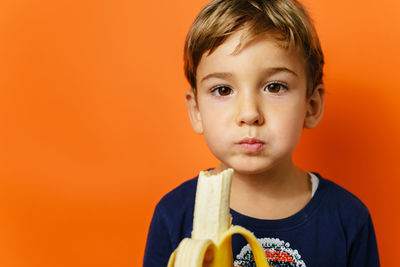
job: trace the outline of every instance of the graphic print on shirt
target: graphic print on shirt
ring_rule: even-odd
[[[268,261],[271,267],[306,267],[306,266],[299,253],[298,250],[290,248],[290,243],[281,240],[277,238],[261,238],[257,240],[263,246]],[[249,244],[243,247],[240,253],[236,256],[236,260],[234,262],[234,266],[251,267],[256,267],[253,254],[252,253]]]

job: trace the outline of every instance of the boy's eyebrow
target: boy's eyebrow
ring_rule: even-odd
[[[202,78],[200,82],[202,83],[203,82],[208,79],[213,78],[220,78],[224,79],[228,78],[232,76],[232,74],[227,72],[214,72],[216,73],[211,73]]]
[[[294,76],[298,76],[296,72],[288,68],[284,67],[273,67],[275,68],[270,68],[266,69],[266,73],[267,75],[271,75],[275,74],[279,72],[288,72],[294,75]]]
[[[264,75],[270,76],[277,73],[282,72],[288,72],[294,75],[294,76],[298,76],[296,72],[288,68],[284,67],[274,67],[272,68],[266,68],[264,72],[266,74]],[[226,72],[214,72],[216,73],[211,73],[202,78],[200,82],[201,83],[208,79],[213,78],[219,78],[224,79],[229,78],[233,76],[232,73]]]

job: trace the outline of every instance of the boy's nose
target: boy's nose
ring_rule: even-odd
[[[259,106],[257,98],[257,96],[253,96],[251,97],[244,97],[238,101],[240,101],[240,102],[238,106],[237,122],[239,126],[248,125],[262,125],[264,122],[264,118]]]

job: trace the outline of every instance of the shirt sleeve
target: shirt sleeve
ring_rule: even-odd
[[[380,265],[377,245],[375,233],[372,221],[371,216],[368,216],[367,222],[362,226],[360,230],[350,248],[349,252],[348,263],[348,267],[371,266],[375,266],[379,267]]]
[[[158,204],[155,209],[149,229],[145,251],[143,263],[143,267],[162,267],[167,266],[170,254],[172,253],[172,247],[169,232],[167,228],[167,225],[163,217],[162,208]]]

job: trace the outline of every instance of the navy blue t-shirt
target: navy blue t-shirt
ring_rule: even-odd
[[[377,245],[373,226],[370,214],[366,206],[355,196],[341,187],[315,173],[319,179],[319,184],[316,192],[307,205],[297,213],[285,219],[273,220],[263,220],[246,216],[231,209],[232,219],[232,224],[242,226],[253,232],[263,246],[270,265],[274,267],[298,266],[303,267],[347,267],[380,266]],[[161,267],[166,266],[170,255],[175,249],[183,238],[191,236],[197,179],[197,177],[182,184],[164,196],[156,206],[148,234],[143,267]],[[246,267],[255,266],[249,246],[244,238],[236,235],[231,239],[235,265]]]

